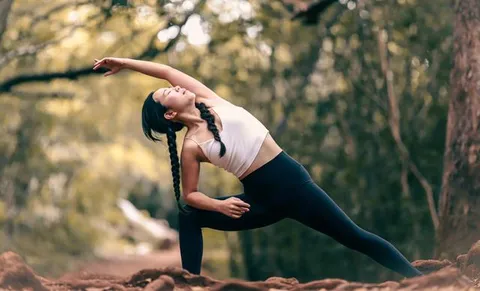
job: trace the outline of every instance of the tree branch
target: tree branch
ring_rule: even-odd
[[[48,19],[52,14],[56,13],[68,8],[77,8],[80,6],[88,4],[93,4],[91,0],[84,0],[82,1],[78,1],[73,3],[69,2],[66,2],[54,7],[45,13],[34,17],[30,25],[32,27],[36,25],[40,21]],[[22,11],[20,15],[25,15],[23,14],[31,13],[31,9],[26,11]]]
[[[304,24],[309,25],[313,25],[318,23],[318,19],[322,13],[323,13],[333,4],[339,0],[325,0],[312,4],[305,9],[306,4],[302,1],[290,1],[285,2],[296,2],[297,7],[299,6],[299,11],[294,14],[292,20],[301,19]]]
[[[37,53],[41,50],[53,45],[57,44],[69,37],[72,36],[75,31],[79,28],[85,27],[85,25],[79,25],[81,24],[69,27],[69,31],[65,35],[46,42],[34,45],[26,45],[16,49],[8,52],[2,57],[0,57],[0,70],[4,67],[12,60],[16,58],[31,55],[33,55]],[[89,21],[99,16],[98,15],[94,15],[85,21]]]
[[[378,33],[378,46],[381,64],[381,68],[386,80],[390,111],[389,118],[389,122],[390,130],[399,150],[402,161],[415,176],[418,180],[425,191],[432,221],[435,229],[437,229],[439,225],[439,220],[433,197],[433,192],[432,187],[411,159],[409,152],[401,137],[400,122],[400,115],[398,105],[398,101],[394,90],[393,79],[393,73],[389,67],[389,63],[387,54],[386,41],[383,36],[384,30],[380,29]],[[402,174],[406,176],[406,173]]]
[[[96,74],[101,74],[105,72],[101,70],[94,71],[91,65],[85,67],[56,72],[51,72],[36,74],[26,74],[13,77],[0,83],[0,93],[5,92],[9,92],[14,86],[26,83],[35,82],[43,82],[50,81],[54,79],[68,79],[72,80],[77,79],[80,77]],[[175,38],[171,39],[163,49],[158,49],[155,45],[157,34],[155,33],[150,40],[148,45],[144,51],[135,56],[130,57],[136,59],[152,59],[159,55],[167,52],[176,44],[182,34],[180,32]],[[196,8],[194,9],[185,16],[184,20],[177,24],[180,28],[184,26],[190,17],[198,11],[204,4],[207,0],[203,0],[198,3]],[[172,24],[172,21],[167,22]]]
[[[56,92],[34,92],[20,91],[15,90],[11,91],[11,94],[14,95],[24,98],[33,99],[54,98],[59,98],[57,99],[63,98],[74,99],[72,98],[76,95],[75,94],[71,92],[60,92],[62,91]]]
[[[4,31],[6,30],[8,18],[11,8],[13,1],[14,0],[0,0],[0,42],[1,42]]]

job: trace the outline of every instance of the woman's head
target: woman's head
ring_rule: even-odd
[[[167,133],[168,126],[173,127],[174,131],[178,131],[183,128],[183,124],[178,119],[178,114],[184,112],[189,106],[193,106],[195,102],[195,94],[187,90],[176,86],[178,87],[161,88],[154,92],[152,92],[147,96],[142,109],[142,125],[145,135],[150,139],[155,141],[156,139],[152,133],[153,132],[163,134]]]
[[[175,114],[172,115],[171,113],[180,113],[186,110],[191,108],[194,104],[196,95],[184,88],[178,86],[167,88],[161,88],[154,92],[153,97],[155,102],[159,103],[168,108],[167,114],[166,118],[175,118]]]
[[[181,212],[186,212],[180,202],[180,168],[177,150],[176,139],[176,132],[181,130],[185,126],[176,117],[181,113],[188,109],[188,106],[194,105],[199,110],[201,118],[206,121],[208,130],[213,134],[215,140],[220,143],[221,147],[219,154],[221,158],[226,152],[226,148],[220,137],[218,129],[215,124],[215,118],[209,111],[207,107],[204,103],[195,103],[195,94],[179,87],[173,88],[162,88],[149,94],[144,102],[142,110],[142,126],[145,136],[152,141],[160,141],[158,134],[166,134],[170,157],[174,191],[178,206]]]
[[[179,122],[175,122],[170,119],[166,119],[166,115],[170,116],[173,113],[169,113],[169,109],[161,104],[160,102],[156,102],[154,98],[154,92],[151,92],[147,97],[144,102],[142,110],[142,125],[143,131],[147,138],[153,141],[159,141],[155,134],[166,134],[169,127],[171,127],[175,132],[180,130],[185,126]]]

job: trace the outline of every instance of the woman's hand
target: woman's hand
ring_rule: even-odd
[[[96,59],[94,65],[93,70],[96,70],[100,68],[105,68],[109,70],[104,75],[105,77],[111,75],[115,74],[125,68],[126,62],[126,58],[121,58],[107,57],[100,60]]]
[[[219,211],[219,212],[224,213],[223,214],[236,219],[240,218],[244,213],[249,211],[250,205],[242,200],[235,197],[231,197],[229,198],[224,200],[220,200]]]

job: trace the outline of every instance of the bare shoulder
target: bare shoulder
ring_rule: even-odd
[[[190,160],[195,159],[193,160],[197,160],[199,147],[197,143],[193,140],[187,137],[185,138],[184,138],[182,150],[181,155],[182,159]]]
[[[182,153],[181,152],[182,157],[185,161],[185,163],[194,163],[209,162],[207,158],[200,147],[196,141],[188,137],[186,137],[183,142]]]

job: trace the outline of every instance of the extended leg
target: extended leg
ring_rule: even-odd
[[[251,199],[248,195],[242,194],[234,196],[250,204],[250,210],[237,219],[231,218],[221,213],[196,209],[192,207],[187,208],[192,211],[187,215],[179,213],[179,234],[182,263],[183,268],[194,274],[199,274],[200,272],[203,253],[203,240],[201,228],[205,227],[225,231],[237,231],[257,228],[269,225],[279,221],[283,218],[279,213],[275,213],[265,208]],[[233,196],[223,197],[217,199],[225,199]]]
[[[357,226],[324,191],[313,182],[309,182],[296,189],[294,198],[292,195],[292,207],[288,216],[316,230],[328,235],[347,247],[363,253],[384,266],[407,277],[413,277],[423,274],[415,269],[405,257],[390,243],[384,239]]]

